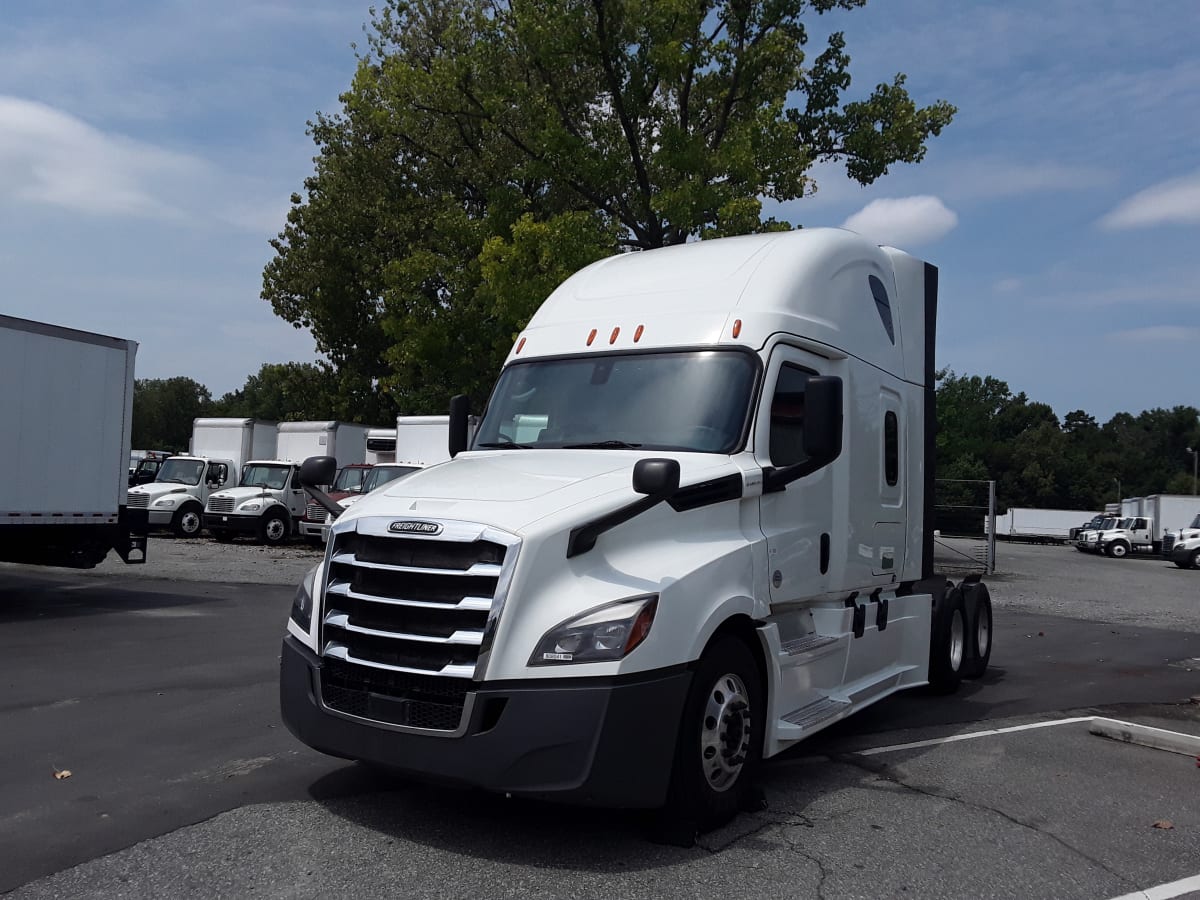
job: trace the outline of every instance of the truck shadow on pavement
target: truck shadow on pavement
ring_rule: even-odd
[[[184,617],[205,615],[197,606],[226,600],[222,586],[206,585],[203,593],[180,594],[177,585],[168,582],[161,591],[146,584],[111,583],[99,578],[86,578],[53,580],[40,576],[36,579],[27,579],[9,574],[0,590],[0,623],[69,618],[116,613],[138,613],[168,617]]]

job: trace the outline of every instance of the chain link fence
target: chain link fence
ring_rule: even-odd
[[[995,545],[995,524],[996,510],[994,481],[948,479],[935,479],[934,538],[934,561],[937,572],[954,573],[979,572],[983,574],[995,573],[996,552]]]

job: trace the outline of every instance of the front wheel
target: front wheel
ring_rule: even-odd
[[[1194,569],[1200,569],[1200,548],[1192,552],[1185,565],[1186,567]]]
[[[749,796],[761,757],[765,715],[758,668],[748,647],[734,636],[722,637],[705,652],[695,673],[682,716],[668,798],[669,811],[694,823],[700,831],[711,829],[734,817]]]
[[[176,512],[172,518],[171,529],[175,536],[181,538],[189,538],[197,536],[200,532],[202,527],[202,517],[199,508],[195,506],[185,506]]]
[[[1124,558],[1129,554],[1130,550],[1129,545],[1122,541],[1117,541],[1108,546],[1106,552],[1112,558],[1119,559]]]
[[[259,536],[260,542],[270,545],[277,545],[281,543],[288,537],[290,530],[290,522],[283,512],[276,510],[266,512],[259,524]]]

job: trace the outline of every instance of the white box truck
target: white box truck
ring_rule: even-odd
[[[396,444],[396,428],[371,428],[367,433],[365,457],[364,462],[369,465],[395,462]]]
[[[450,459],[448,450],[449,442],[449,416],[398,416],[396,424],[395,456],[393,462],[413,465],[430,466]]]
[[[316,454],[342,462],[361,462],[365,451],[366,427],[335,422],[290,422],[279,424],[272,455],[248,460],[238,485],[212,493],[205,508],[203,520],[205,529],[219,541],[226,542],[240,534],[254,536],[260,543],[279,544],[296,534],[306,511],[306,496],[298,481],[299,462]]]
[[[937,268],[845,230],[809,229],[707,241],[615,256],[582,269],[555,290],[516,339],[468,450],[465,400],[451,403],[451,461],[414,472],[357,501],[332,526],[324,560],[301,582],[280,656],[282,718],[301,741],[332,755],[500,792],[627,807],[669,807],[678,820],[705,829],[749,802],[758,762],[897,691],[929,683],[946,692],[985,670],[991,650],[991,602],[978,580],[954,588],[933,570],[934,342]],[[304,483],[319,485],[333,463],[314,459],[304,465]]]
[[[163,464],[154,482],[129,489],[129,507],[147,509],[150,528],[170,529],[177,537],[195,537],[201,532],[204,510],[211,493],[228,485],[238,484],[245,461],[258,457],[275,455],[276,423],[248,418],[206,418],[194,418],[189,454],[169,457]]]
[[[1101,551],[1110,557],[1123,558],[1131,554],[1162,554],[1164,537],[1167,533],[1181,530],[1189,524],[1200,509],[1200,501],[1195,497],[1183,495],[1150,495],[1143,498],[1137,498],[1137,507],[1141,512],[1122,520],[1118,528],[1102,532],[1099,537]]]
[[[0,468],[0,561],[84,568],[96,567],[114,549],[126,563],[144,563],[146,548],[146,513],[127,508],[136,342],[0,315]],[[81,440],[86,442],[87,452],[80,452]]]

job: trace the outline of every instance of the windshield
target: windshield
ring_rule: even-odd
[[[1101,522],[1099,526],[1100,530],[1106,530],[1114,528],[1116,524],[1116,520],[1111,518],[1106,518]]]
[[[755,356],[737,350],[629,354],[537,361],[510,365],[502,372],[471,449],[562,448],[627,448],[730,453],[741,446],[758,367]]]
[[[361,492],[368,493],[406,474],[416,471],[421,467],[409,466],[378,466],[367,471],[369,473],[363,482]]]
[[[291,470],[290,466],[266,465],[248,465],[242,476],[240,487],[263,487],[274,490],[282,490],[286,484]]]
[[[1114,527],[1120,529],[1127,529],[1131,527],[1133,522],[1133,518],[1124,518],[1119,521]]]
[[[362,489],[363,482],[366,476],[371,470],[367,468],[357,467],[347,467],[339,471],[332,487],[333,491],[356,493]]]
[[[163,464],[157,475],[156,481],[160,483],[167,482],[190,485],[197,485],[204,473],[205,465],[204,460],[180,459],[168,459]]]

